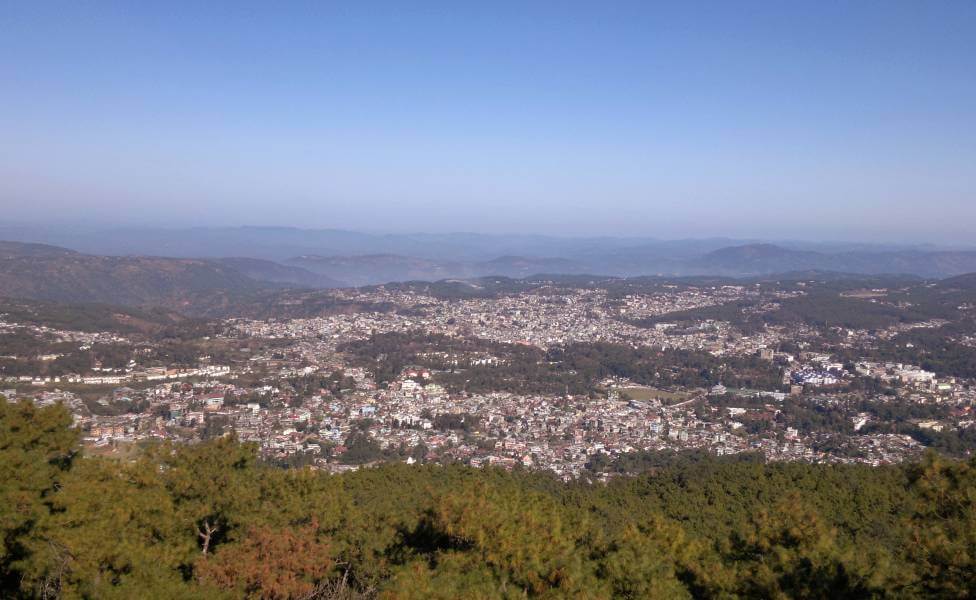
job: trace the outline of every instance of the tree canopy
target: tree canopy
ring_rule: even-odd
[[[696,598],[794,598],[969,597],[976,586],[976,461],[960,462],[929,454],[920,464],[886,467],[766,463],[708,457],[647,457],[643,473],[614,477],[609,482],[561,481],[545,473],[390,463],[335,476],[306,469],[279,469],[258,461],[255,448],[224,437],[193,445],[156,444],[129,462],[84,455],[65,409],[0,401],[0,596],[12,598]]]

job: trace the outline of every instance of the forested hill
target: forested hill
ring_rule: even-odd
[[[64,303],[99,303],[128,306],[160,307],[189,314],[210,313],[261,292],[283,287],[304,288],[336,287],[343,284],[318,274],[264,260],[233,258],[219,260],[138,256],[95,256],[46,245],[0,242],[0,296]]]
[[[262,284],[230,267],[211,261],[149,257],[113,257],[88,255],[67,251],[38,252],[32,245],[23,245],[20,250],[7,242],[0,266],[0,295],[4,296],[63,302],[101,302],[122,305],[157,305],[175,309],[189,305],[197,294],[213,292],[236,293],[261,289]]]
[[[391,464],[335,476],[304,470],[284,470],[260,464],[253,448],[227,438],[191,446],[150,446],[130,461],[84,456],[66,410],[0,402],[0,596],[7,598],[677,598],[969,598],[976,583],[976,461],[952,462],[930,455],[921,464],[880,468],[759,462],[753,457],[655,463],[651,472],[601,483],[563,483],[539,473]]]

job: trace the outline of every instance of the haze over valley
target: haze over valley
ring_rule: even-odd
[[[41,231],[0,227],[13,237],[32,241],[2,243],[4,262],[0,264],[0,294],[56,300],[78,300],[128,304],[157,301],[168,294],[223,289],[239,293],[270,287],[323,288],[350,287],[407,281],[433,281],[497,276],[519,278],[541,275],[585,275],[620,277],[656,276],[661,277],[717,276],[737,278],[809,272],[874,275],[891,274],[937,279],[976,271],[976,250],[920,246],[715,239],[658,240],[646,238],[579,238],[536,235],[434,234],[367,234],[347,231],[257,227],[172,229],[115,229],[84,234],[50,229]]]

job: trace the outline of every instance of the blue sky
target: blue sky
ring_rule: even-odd
[[[6,3],[0,14],[0,202],[6,220],[175,225],[271,224],[387,231],[455,231],[649,235],[667,238],[713,236],[894,241],[973,242],[976,219],[976,2],[845,2],[583,3],[321,3]]]

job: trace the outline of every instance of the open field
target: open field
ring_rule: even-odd
[[[629,387],[618,388],[621,395],[627,398],[640,401],[645,401],[655,399],[660,400],[662,403],[669,404],[680,402],[686,400],[690,395],[683,392],[671,392],[651,387],[643,386],[631,386]]]

